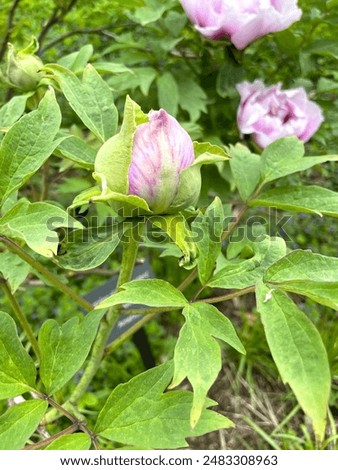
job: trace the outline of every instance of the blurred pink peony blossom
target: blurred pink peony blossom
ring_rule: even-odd
[[[307,94],[303,87],[287,90],[282,90],[280,83],[267,88],[262,81],[258,80],[252,83],[246,82],[236,85],[242,99],[241,100],[237,114],[238,126],[242,134],[252,134],[255,141],[260,147],[264,148],[277,139],[294,135],[304,142],[308,141],[319,128],[324,119],[321,108],[309,99]]]
[[[137,127],[134,139],[132,153],[132,161],[129,168],[129,194],[138,196],[146,200],[150,208],[157,213],[163,213],[170,207],[177,194],[182,170],[190,166],[194,161],[194,150],[192,141],[189,135],[180,125],[175,118],[169,115],[164,109],[149,112],[149,122],[142,124]]]
[[[302,10],[297,5],[297,0],[182,0],[180,1],[190,20],[194,23],[196,28],[201,34],[210,39],[219,39],[227,36],[237,49],[243,49],[256,39],[270,33],[280,31],[286,29],[295,22],[299,20],[302,14]]]

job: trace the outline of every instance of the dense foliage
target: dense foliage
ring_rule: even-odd
[[[244,435],[249,425],[259,440],[236,440],[232,448],[334,448],[336,444],[338,353],[336,314],[338,307],[337,217],[338,211],[336,156],[338,92],[337,61],[338,1],[298,1],[303,17],[287,29],[263,36],[239,51],[227,38],[206,39],[194,28],[178,0],[43,0],[4,0],[0,15],[0,209],[0,280],[3,291],[0,316],[0,449],[179,448],[187,446],[221,448],[223,439]],[[247,383],[252,407],[262,387],[271,388],[283,413],[264,428],[259,413],[248,416],[233,400],[242,399],[242,385]],[[145,360],[146,341],[140,354],[131,339],[144,326],[154,356]],[[116,283],[94,301],[85,294],[115,275]],[[223,437],[219,446],[196,438],[216,431]],[[121,320],[133,323],[112,340],[111,333]],[[139,278],[132,280],[141,265]]]

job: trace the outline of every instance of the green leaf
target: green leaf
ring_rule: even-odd
[[[196,247],[192,240],[193,240],[193,236],[187,224],[185,217],[179,214],[174,215],[158,216],[153,216],[149,217],[149,221],[155,226],[159,228],[165,232],[181,250],[183,254],[183,257],[180,262],[180,265],[188,268],[193,267],[196,256]]]
[[[91,446],[91,440],[88,434],[82,433],[77,433],[75,434],[67,435],[59,437],[46,447],[44,450],[89,450]]]
[[[0,128],[6,128],[11,126],[21,117],[25,110],[26,106],[27,99],[31,96],[31,92],[30,94],[24,94],[26,95],[15,96],[9,101],[0,108]]]
[[[26,278],[29,273],[31,269],[29,265],[18,257],[17,255],[12,253],[8,251],[3,251],[5,252],[0,252],[0,271],[3,277],[8,283],[11,289],[13,294]]]
[[[298,35],[289,29],[287,30],[281,31],[274,35],[274,39],[278,46],[279,53],[284,54],[288,56],[289,60],[293,57],[297,57],[300,48],[302,48],[302,40]],[[298,80],[297,83],[298,86]]]
[[[263,276],[268,267],[286,254],[286,246],[284,240],[278,237],[272,238],[265,236],[261,241],[252,243],[252,247],[255,253],[253,257],[245,260],[238,259],[229,261],[224,261],[224,267],[219,271],[215,275],[208,283],[208,286],[229,289],[240,289],[255,285]]]
[[[128,172],[132,157],[132,149],[134,137],[137,125],[148,121],[148,119],[139,106],[127,96],[125,104],[123,121],[120,132],[111,138],[102,146],[98,152],[95,163],[95,167],[96,177],[99,177],[103,183],[112,191],[126,195],[129,189],[128,176]]]
[[[221,356],[221,349],[216,339],[217,338],[229,344],[242,354],[245,354],[245,350],[239,339],[233,326],[229,319],[222,314],[216,307],[203,303],[197,303],[186,307],[182,312],[186,320],[184,325],[181,329],[179,337],[175,348],[174,359],[174,377],[172,382],[170,388],[176,387],[187,377],[193,387],[194,392],[190,420],[191,427],[194,428],[198,422],[204,407],[208,391],[216,379],[221,368],[222,363]]]
[[[185,391],[163,393],[171,380],[173,367],[171,361],[167,363],[138,375],[126,383],[118,386],[114,389],[100,413],[95,428],[94,432],[108,439],[141,448],[155,448],[166,449],[187,447],[186,438],[201,435],[219,429],[233,426],[231,421],[215,412],[204,409],[199,422],[194,430],[190,429],[189,415],[192,404],[192,393]],[[216,403],[207,399],[206,408]]]
[[[243,258],[247,259],[254,254],[255,247],[255,243],[260,241],[267,236],[266,231],[266,227],[261,224],[253,224],[238,227],[233,233],[229,241],[226,252],[226,259],[231,260],[237,257]],[[217,272],[222,268],[218,267]],[[271,232],[273,230],[271,226]],[[220,261],[220,257],[218,261]]]
[[[317,186],[291,186],[287,187],[280,187],[264,192],[256,199],[250,201],[249,206],[261,206],[274,207],[283,210],[316,214],[321,216],[326,215],[334,217],[338,217],[338,193],[332,191],[328,189]]]
[[[121,288],[122,290],[108,297],[97,305],[95,309],[104,309],[116,305],[128,303],[146,305],[152,307],[174,307],[181,308],[186,306],[189,303],[182,293],[169,283],[167,281],[156,279],[146,279],[133,281],[123,284]]]
[[[317,92],[321,94],[322,93],[326,93],[333,92],[333,93],[338,91],[338,85],[337,80],[332,80],[322,77],[318,80],[317,88]]]
[[[92,269],[104,263],[109,256],[114,252],[120,241],[121,236],[113,226],[107,227],[103,226],[94,228],[87,230],[78,230],[68,233],[66,240],[61,243],[61,247],[58,256],[53,260],[63,268],[78,271],[82,271]]]
[[[261,170],[263,182],[267,183],[282,177],[288,175],[308,169],[315,165],[330,161],[338,161],[338,155],[317,156],[309,157],[304,157],[304,143],[300,141],[295,137],[285,137],[274,142],[265,148],[261,156]]]
[[[133,75],[135,73],[131,69],[120,63],[106,62],[97,62],[93,63],[93,65],[98,72],[107,73],[117,74],[120,73],[126,73],[126,72]]]
[[[221,239],[223,231],[224,216],[224,212],[221,200],[217,197],[207,209],[204,214],[199,214],[192,224],[192,230],[196,243],[199,255],[198,256],[197,263],[199,278],[202,285],[205,285],[211,276],[214,269],[216,260],[221,252]]]
[[[139,67],[137,68],[133,68],[132,75],[129,70],[127,73],[122,73],[117,76],[110,78],[109,82],[114,90],[127,92],[133,91],[139,87],[144,96],[148,96],[150,87],[155,79],[158,75],[157,70],[151,67]]]
[[[176,116],[178,111],[179,97],[179,93],[177,84],[175,79],[170,72],[165,72],[164,74],[157,78],[158,100],[160,108],[164,108],[170,115]]]
[[[260,181],[260,174],[261,156],[251,153],[249,149],[243,145],[237,144],[234,146],[229,146],[229,154],[231,158],[230,163],[230,167],[238,190],[243,201],[247,201],[250,196],[254,193]]]
[[[54,140],[60,126],[61,120],[61,113],[55,97],[54,91],[50,89],[41,101],[37,110],[25,115],[10,128],[3,140],[0,149],[0,203],[3,203],[8,196],[23,185],[42,165],[52,153],[62,140]]]
[[[49,204],[40,202],[31,204],[25,200],[21,200],[8,212],[0,219],[0,233],[6,236],[19,239],[25,241],[30,248],[41,255],[48,257],[52,257],[56,254],[59,241],[58,234],[54,231],[58,228],[63,227],[82,228],[81,224],[70,216],[63,210],[56,206]]]
[[[102,191],[98,186],[95,186],[88,188],[78,194],[74,199],[72,205],[67,210],[82,206],[83,205],[88,205],[93,197],[100,196],[102,192]]]
[[[245,75],[245,70],[243,66],[228,56],[229,57],[225,57],[225,64],[221,67],[217,77],[216,88],[218,94],[223,98],[228,98],[226,97],[234,98],[238,95],[237,91],[235,87],[238,83],[242,81]],[[225,49],[225,54],[228,55],[227,51]]]
[[[177,83],[178,87],[179,99],[179,105],[184,111],[188,112],[190,117],[190,121],[195,122],[200,118],[201,114],[207,112],[207,96],[203,88],[198,85],[194,79],[184,75],[179,77]]]
[[[28,354],[21,343],[18,336],[15,322],[6,312],[0,312],[0,399],[10,398],[34,389],[35,383],[36,371],[33,360]]]
[[[312,419],[313,427],[317,437],[321,441],[324,436],[331,380],[328,360],[326,351],[319,333],[311,322],[286,294],[279,290],[270,289],[262,284],[257,288],[257,307],[262,319],[267,340],[273,357],[284,383],[288,383],[294,392],[299,403],[307,415]]]
[[[326,0],[326,5],[327,9],[331,9],[335,7],[336,6],[338,6],[338,0]]]
[[[1,208],[1,214],[4,214],[14,207],[18,200],[18,191],[15,191],[6,199]]]
[[[261,171],[264,183],[269,182],[297,171],[297,166],[302,161],[305,152],[304,147],[304,143],[295,137],[286,137],[278,140],[272,143],[265,148],[261,156]]]
[[[48,405],[46,401],[38,400],[29,400],[11,407],[0,417],[0,450],[18,450],[22,448],[38,426],[44,415],[47,409]]]
[[[85,67],[93,54],[93,47],[90,43],[80,48],[80,50],[67,55],[58,60],[58,64],[64,67],[69,69],[76,74],[82,72]]]
[[[45,66],[44,71],[51,73],[58,83],[67,100],[72,108],[82,121],[87,128],[92,131],[101,142],[104,142],[115,134],[117,127],[118,114],[114,102],[113,95],[109,87],[94,68],[89,63],[84,70],[82,83],[76,75],[68,69],[56,64]]]
[[[193,142],[194,147],[195,159],[195,163],[199,157],[207,158],[211,162],[215,162],[223,161],[230,158],[227,154],[224,149],[217,145],[212,144],[208,142]],[[217,158],[213,161],[213,157],[224,157],[222,158]]]
[[[53,394],[64,386],[75,374],[80,369],[88,355],[92,344],[95,338],[98,326],[102,317],[105,312],[92,311],[81,320],[77,317],[72,318],[61,326],[56,321],[52,319],[47,320],[41,327],[38,340],[41,353],[40,377],[47,390],[48,394]]]
[[[157,2],[153,0],[147,0],[145,3],[146,6],[136,9],[135,14],[131,15],[134,20],[142,26],[146,26],[148,24],[156,21],[160,19],[165,11],[167,9],[165,5],[161,5]]]
[[[304,52],[309,53],[313,55],[320,55],[335,58],[333,59],[338,59],[338,45],[336,40],[335,38],[331,40],[329,39],[320,39],[313,42],[305,49],[304,48]]]
[[[67,138],[61,142],[55,150],[55,154],[59,156],[70,160],[85,168],[93,169],[97,151],[82,139],[73,135],[68,134]]]
[[[296,250],[292,252],[271,266],[266,272],[264,276],[264,282],[273,288],[275,286],[284,290],[306,296],[317,302],[332,308],[338,310],[338,258],[329,257],[307,251]]]

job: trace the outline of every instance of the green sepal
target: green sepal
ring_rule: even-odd
[[[196,206],[200,194],[202,182],[201,179],[201,169],[202,165],[214,164],[216,163],[223,162],[227,159],[227,155],[220,147],[205,143],[198,143],[194,142],[194,148],[196,154],[203,149],[205,149],[204,153],[199,154],[191,166],[187,167],[181,172],[178,190],[169,210],[170,213],[174,213],[186,208]],[[219,154],[211,153],[211,149],[215,148],[214,152],[219,151]]]
[[[147,203],[144,199],[134,195],[128,195],[115,192],[106,189],[102,191],[97,185],[84,191],[77,196],[69,208],[70,209],[93,203],[104,202],[108,203],[119,216],[126,217],[135,217],[143,215],[152,214]],[[99,174],[94,176],[99,180]]]
[[[18,53],[23,54],[34,54],[38,51],[39,47],[39,43],[36,37],[33,36],[31,39],[31,42],[23,49],[19,51],[18,52]]]
[[[148,121],[148,117],[142,111],[139,105],[134,102],[128,95],[125,104],[123,121],[120,132],[106,141],[99,150],[95,162],[95,175],[100,178],[105,180],[109,189],[114,192],[124,194],[128,194],[129,185],[128,178],[128,173],[132,158],[132,150],[134,137],[137,126]]]
[[[199,158],[201,156],[210,157],[223,157],[222,161],[225,159],[229,159],[229,157],[225,150],[218,146],[210,143],[208,142],[195,142],[197,141],[193,142],[194,147],[195,159]]]
[[[174,214],[176,215],[154,216],[150,217],[149,220],[153,225],[163,230],[181,250],[183,255],[180,260],[179,264],[187,269],[191,269],[196,265],[197,259],[197,249],[195,243],[192,242],[193,236],[183,215],[179,214]]]
[[[41,59],[33,54],[38,50],[39,46],[37,38],[32,38],[32,40],[27,47],[19,51],[15,49],[14,45],[8,42],[7,71],[7,76],[10,83],[16,87],[24,91],[32,91],[36,89],[40,81],[45,75],[41,70],[43,66]]]

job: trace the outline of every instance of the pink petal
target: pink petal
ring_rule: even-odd
[[[320,107],[315,103],[309,100],[308,96],[303,88],[299,88],[288,90],[281,90],[281,83],[266,88],[260,80],[253,83],[244,82],[236,86],[241,96],[241,101],[237,113],[237,120],[240,131],[244,134],[252,134],[256,142],[263,147],[280,138],[292,135],[296,135],[300,139],[306,142],[317,131],[324,119]]]
[[[132,154],[132,160],[129,170],[129,193],[141,197],[147,201],[150,208],[156,210],[164,210],[169,207],[177,192],[181,171],[192,164],[194,160],[194,154],[193,145],[190,137],[187,133],[179,124],[176,119],[169,115],[164,109],[149,113],[149,122],[139,125],[135,132]]]

